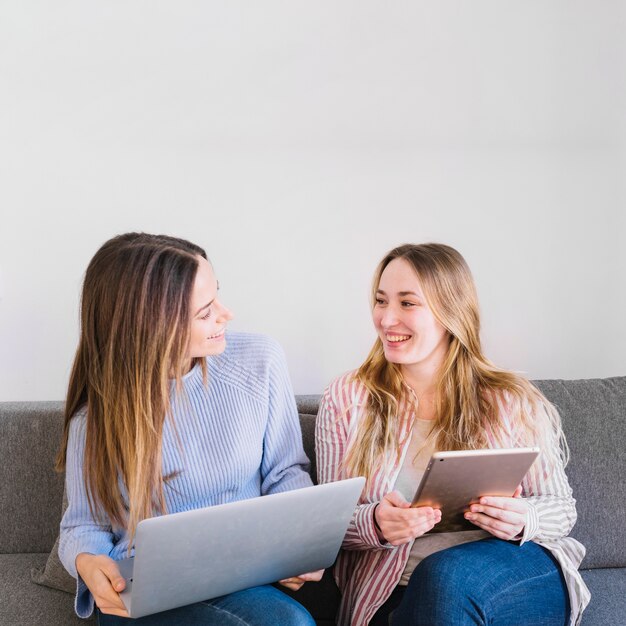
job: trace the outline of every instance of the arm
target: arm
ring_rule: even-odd
[[[297,409],[283,351],[277,344],[272,343],[269,353],[269,393],[267,425],[263,443],[263,456],[261,466],[261,494],[263,495],[312,486],[312,482],[308,472],[310,465],[302,444],[302,436]]]
[[[270,354],[268,423],[264,439],[264,449],[261,470],[262,477],[261,494],[266,494],[282,492],[313,485],[308,472],[310,464],[302,445],[302,436],[296,404],[283,351],[275,343]],[[280,584],[294,591],[298,591],[306,581],[316,582],[321,580],[324,570],[319,570],[279,581]]]
[[[325,392],[321,400],[316,422],[315,436],[318,477],[319,483],[333,482],[345,478],[340,469],[340,464],[343,459],[347,445],[346,417],[340,414],[331,396],[331,386]],[[358,504],[352,517],[341,548],[351,550],[386,549],[392,547],[387,543],[381,543],[374,522],[374,512],[379,502],[367,502]]]
[[[93,612],[94,600],[89,589],[77,570],[77,562],[79,555],[108,555],[113,547],[113,534],[110,526],[95,522],[89,510],[85,485],[83,478],[83,469],[86,427],[86,414],[80,411],[72,420],[68,440],[66,470],[66,489],[68,504],[62,519],[60,528],[59,557],[66,570],[77,580],[77,587],[75,603],[76,611],[79,617],[88,617]]]
[[[556,540],[568,535],[576,522],[577,516],[574,497],[565,472],[563,461],[561,457],[560,420],[554,407],[549,407],[542,403],[536,407],[534,417],[546,433],[543,444],[543,450],[538,460],[522,482],[523,495],[528,503],[528,513],[522,537],[522,542],[533,540],[541,542]],[[554,419],[550,419],[550,410],[554,411]],[[559,423],[558,429],[554,425],[555,421]]]
[[[575,501],[565,473],[563,463],[560,458],[558,439],[549,422],[547,414],[543,408],[535,418],[537,420],[546,420],[545,429],[549,434],[543,444],[544,449],[512,498],[503,498],[489,497],[481,498],[480,505],[472,505],[468,519],[485,530],[503,539],[521,540],[522,544],[528,540],[549,541],[559,539],[569,534],[576,521]],[[523,439],[518,432],[516,436],[511,436],[511,445],[518,445]]]
[[[577,516],[573,495],[561,459],[557,458],[554,462],[547,464],[541,454],[540,467],[537,472],[530,472],[522,483],[523,493],[528,504],[528,511],[525,528],[522,537],[522,542],[533,540],[542,541],[549,541],[562,538],[568,535],[576,522]]]

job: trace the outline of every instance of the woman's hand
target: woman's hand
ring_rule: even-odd
[[[525,499],[521,498],[521,486],[518,487],[512,497],[505,497],[487,496],[480,498],[479,503],[470,505],[470,511],[465,514],[465,518],[474,524],[498,538],[505,540],[512,540],[520,537],[525,526],[528,509],[528,504]]]
[[[279,585],[280,584],[294,591],[298,591],[302,587],[305,582],[310,581],[319,581],[322,577],[325,570],[322,569],[317,571],[304,574],[279,581]]]
[[[117,563],[106,555],[94,555],[87,553],[80,553],[76,558],[76,567],[78,572],[93,596],[96,605],[102,613],[124,617],[128,617],[128,613],[118,593],[123,591],[126,585],[125,580],[121,575]]]
[[[412,507],[399,492],[393,491],[386,495],[376,508],[374,514],[374,519],[380,530],[381,539],[395,546],[407,543],[431,530],[441,519],[441,510],[428,507]]]

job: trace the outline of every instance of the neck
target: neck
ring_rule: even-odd
[[[416,366],[410,366],[402,365],[401,370],[405,383],[412,388],[419,400],[426,395],[430,395],[434,393],[436,386],[436,370],[432,371],[428,370],[424,371],[424,368],[420,368]]]
[[[405,384],[409,387],[416,402],[415,407],[415,417],[424,420],[432,420],[436,418],[435,403],[436,383],[435,376],[431,373],[427,374],[413,371],[409,368],[402,367],[402,373]]]

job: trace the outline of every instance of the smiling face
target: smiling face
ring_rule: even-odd
[[[217,296],[219,285],[215,277],[211,264],[205,259],[198,256],[198,267],[193,287],[190,304],[191,322],[188,357],[191,359],[219,354],[225,349],[226,345],[224,332],[228,321],[233,318],[231,311],[222,305]]]
[[[433,379],[445,357],[449,343],[449,332],[438,322],[428,304],[415,271],[409,262],[402,258],[396,258],[387,265],[382,273],[376,293],[376,299],[373,311],[373,321],[383,346],[385,357],[389,362],[399,364],[404,374],[410,378],[425,381]]]

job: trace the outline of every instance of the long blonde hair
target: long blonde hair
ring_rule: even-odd
[[[518,374],[498,368],[485,357],[481,348],[479,307],[474,281],[466,262],[459,252],[447,245],[430,243],[417,245],[407,244],[393,249],[379,263],[374,276],[372,288],[372,307],[384,269],[395,259],[404,259],[414,269],[428,305],[437,320],[449,333],[449,346],[436,380],[434,429],[432,434],[437,450],[477,449],[487,447],[489,439],[500,443],[513,441],[515,445],[540,445],[549,466],[558,457],[567,462],[567,449],[557,411],[534,385]],[[400,414],[407,411],[415,415],[416,404],[403,380],[400,366],[386,361],[382,341],[378,337],[368,356],[354,375],[368,390],[364,417],[343,461],[343,466],[348,475],[363,475],[369,478],[380,464],[388,465],[400,459]],[[504,411],[511,417],[505,422],[502,417]]]
[[[198,264],[197,256],[207,257],[203,249],[187,241],[173,237],[140,233],[128,233],[109,240],[98,250],[87,268],[82,291],[80,338],[68,386],[62,446],[56,461],[57,471],[65,470],[70,422],[77,411],[87,405],[85,453],[83,471],[90,510],[95,518],[104,519],[127,529],[132,540],[138,522],[157,513],[166,513],[163,484],[169,478],[162,476],[162,441],[163,425],[170,408],[171,377],[179,380],[185,366],[190,324],[190,298]],[[206,375],[204,360],[193,360],[200,362]]]

